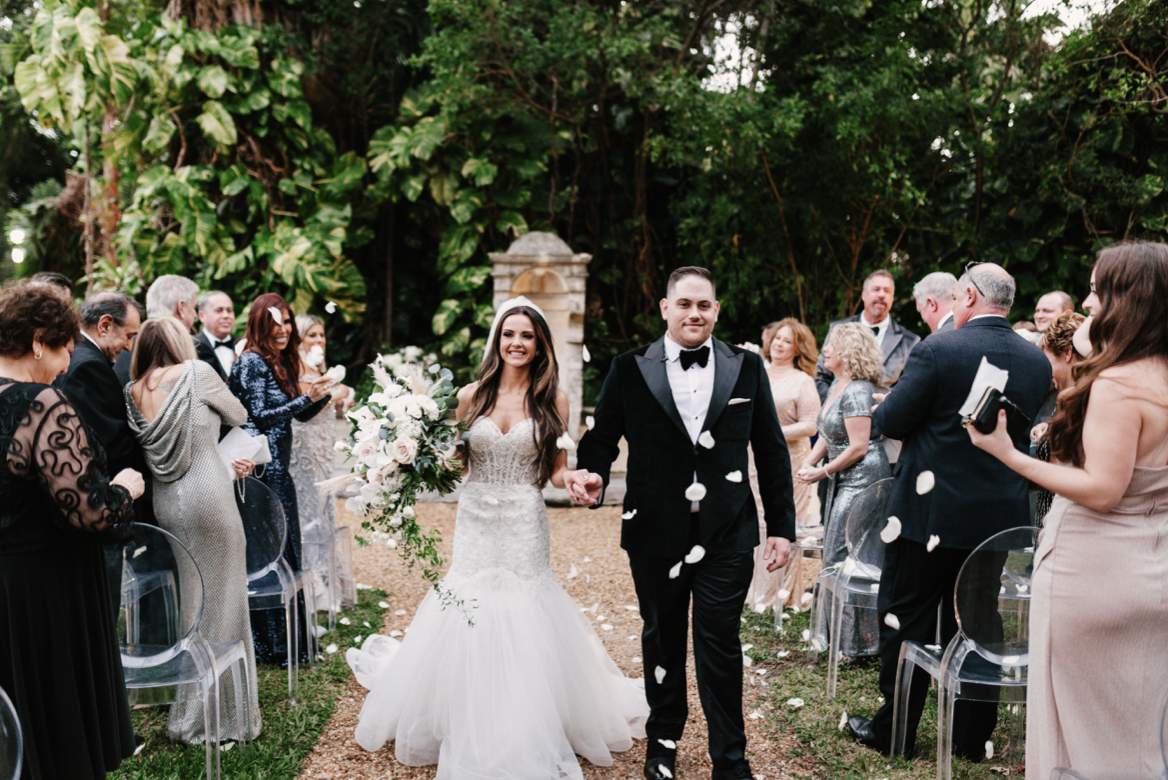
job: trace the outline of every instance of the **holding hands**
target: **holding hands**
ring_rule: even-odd
[[[584,469],[565,472],[564,479],[565,485],[572,499],[580,506],[593,506],[599,501],[603,486],[603,481],[599,474],[592,473]]]
[[[826,466],[826,461],[824,466],[820,467],[815,466],[811,463],[804,461],[801,465],[795,476],[796,480],[804,484],[813,484],[829,476]]]

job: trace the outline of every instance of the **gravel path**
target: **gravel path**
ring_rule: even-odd
[[[549,509],[552,569],[565,589],[589,613],[604,644],[616,664],[631,678],[643,677],[639,636],[642,622],[637,612],[624,607],[637,605],[626,556],[619,546],[619,507],[606,507],[592,511],[584,509]],[[352,780],[368,778],[434,779],[435,767],[407,767],[395,761],[392,742],[376,753],[368,753],[351,739],[367,691],[350,678],[332,719],[308,759],[302,778],[316,780]],[[406,629],[427,588],[419,574],[408,574],[397,553],[380,546],[355,550],[356,581],[386,590],[390,596],[382,633]],[[803,770],[800,759],[788,759],[797,744],[793,735],[776,731],[765,718],[747,719],[748,751],[754,772],[766,780],[787,777],[789,772]],[[707,733],[692,670],[692,646],[689,679],[690,720],[678,749],[678,778],[709,778],[710,764],[706,747]],[[612,767],[597,767],[581,760],[585,779],[641,778],[645,746],[640,739],[630,751],[616,755]],[[419,515],[424,527],[440,529],[443,537],[442,555],[449,560],[456,504],[419,504]],[[769,712],[773,705],[765,695],[767,688],[759,666],[746,670],[746,713]],[[358,526],[357,518],[340,508],[340,523]],[[601,630],[601,623],[611,624],[614,630]],[[569,576],[574,565],[578,575]]]

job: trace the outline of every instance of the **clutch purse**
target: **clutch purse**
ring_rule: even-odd
[[[259,444],[259,448],[255,455],[251,458],[255,464],[260,465],[267,464],[272,461],[272,457],[267,437],[261,434],[252,438]]]
[[[965,424],[971,425],[980,432],[988,435],[996,429],[1000,410],[1007,411],[1007,429],[1011,438],[1016,441],[1026,436],[1030,426],[1030,418],[1024,413],[999,390],[992,387],[987,387],[971,415],[964,420]]]

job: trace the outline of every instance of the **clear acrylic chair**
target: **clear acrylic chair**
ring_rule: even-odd
[[[1035,546],[1039,528],[1021,527],[1003,531],[987,539],[969,555],[958,574],[953,596],[958,630],[945,649],[912,642],[903,642],[900,654],[894,705],[892,755],[903,754],[907,736],[908,701],[914,670],[918,667],[929,673],[938,683],[938,779],[949,780],[952,776],[952,728],[954,708],[958,699],[1007,703],[1010,716],[1009,746],[1021,750],[1028,670],[1030,580]]]
[[[822,560],[823,554],[823,539],[822,534],[818,536],[806,536],[801,539],[797,539],[791,546],[790,558],[787,565],[791,565],[791,561],[797,557],[804,560],[817,558]],[[783,629],[784,613],[784,599],[777,599],[773,608],[774,618],[774,627],[777,632]],[[803,586],[801,581],[795,583],[795,587],[801,589]],[[784,570],[780,570],[780,583],[785,575]],[[813,602],[808,608],[814,609]]]
[[[236,499],[247,541],[247,568],[249,607],[254,610],[283,608],[285,612],[289,699],[294,706],[297,702],[300,637],[297,593],[304,591],[307,614],[314,614],[314,596],[310,578],[303,573],[294,573],[283,556],[287,535],[287,525],[281,502],[267,486],[259,480],[250,476],[236,482]],[[306,650],[310,659],[316,656],[315,632],[306,631],[308,646]]]
[[[885,546],[880,534],[887,522],[887,506],[891,496],[893,480],[889,478],[873,483],[856,498],[847,517],[844,535],[849,555],[842,561],[820,572],[813,593],[811,632],[808,645],[808,663],[815,663],[820,652],[829,650],[828,697],[834,699],[841,647],[843,619],[848,610],[857,622],[863,611],[875,611]],[[867,646],[851,649],[855,655],[874,654],[878,649],[878,634]]]
[[[14,706],[5,691],[0,687],[0,780],[15,780],[20,777],[23,757],[23,746],[21,726]]]
[[[236,722],[243,725],[242,733],[234,736],[246,744],[252,731],[248,695],[251,687],[244,640],[208,642],[199,632],[204,600],[204,582],[193,556],[177,538],[158,527],[135,523],[130,526],[127,537],[115,545],[110,574],[122,576],[120,611],[115,625],[127,691],[150,691],[150,702],[156,704],[199,699],[203,706],[207,780],[220,778],[220,678],[229,668],[236,670],[232,676],[236,706]],[[144,591],[137,583],[174,583],[167,598],[174,602],[173,620],[154,611],[143,610],[140,598]],[[138,641],[142,627],[151,622],[150,642]]]

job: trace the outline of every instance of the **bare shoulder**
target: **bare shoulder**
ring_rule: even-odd
[[[567,407],[569,403],[569,399],[565,391],[561,388],[557,388],[556,399],[556,405],[560,407]]]
[[[461,404],[464,403],[469,403],[473,398],[479,384],[478,381],[473,381],[458,390],[456,396]]]
[[[1159,358],[1146,358],[1130,362],[1111,366],[1101,372],[1092,385],[1092,397],[1097,393],[1105,398],[1113,400],[1136,398],[1161,403],[1168,393],[1168,363]]]

